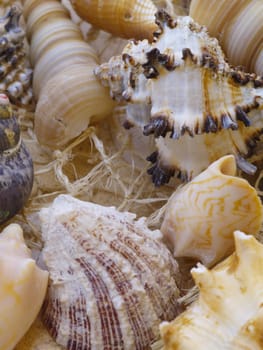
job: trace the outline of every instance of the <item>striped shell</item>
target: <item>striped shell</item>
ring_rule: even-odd
[[[135,215],[130,213],[121,213],[112,207],[104,207],[75,199],[68,195],[59,195],[49,208],[42,209],[40,213],[42,224],[42,235],[44,243],[43,258],[50,273],[50,283],[46,300],[43,309],[43,322],[57,343],[71,350],[94,350],[109,349],[122,350],[149,349],[152,342],[158,339],[158,327],[161,320],[171,320],[178,314],[177,298],[179,294],[176,283],[178,275],[178,268],[177,264],[168,250],[160,241],[162,237],[160,231],[151,231],[146,227],[144,219],[135,220]]]
[[[263,76],[263,2],[260,0],[233,0],[230,2],[227,0],[198,0],[192,0],[190,8],[190,16],[199,23],[206,26],[210,34],[218,38],[231,64],[236,65],[241,65],[245,67],[247,71],[256,73]]]
[[[192,257],[197,259],[207,266],[213,265],[226,256],[232,253],[234,249],[233,232],[236,230],[241,230],[247,233],[255,235],[259,232],[263,218],[263,210],[260,199],[257,195],[256,190],[244,179],[235,176],[236,170],[235,160],[232,154],[219,159],[213,163],[203,172],[196,177],[190,182],[176,191],[169,199],[161,229],[162,233],[171,244],[175,257]]]
[[[104,85],[109,86],[112,98],[122,103],[127,103],[127,121],[126,126],[140,126],[143,130],[144,135],[155,134],[157,151],[147,159],[154,164],[149,171],[154,183],[158,186],[169,181],[170,177],[176,174],[183,180],[188,180],[195,176],[207,167],[210,163],[227,154],[234,154],[238,161],[238,166],[249,173],[255,170],[242,158],[248,155],[263,127],[262,117],[263,99],[263,78],[230,67],[225,60],[224,54],[218,44],[217,40],[209,37],[205,29],[197,24],[189,17],[179,17],[173,19],[163,11],[159,11],[156,16],[159,29],[152,44],[146,40],[140,41],[131,41],[124,49],[122,55],[111,58],[109,62],[101,65],[95,72]]]
[[[214,268],[210,270],[199,264],[197,268],[192,269],[192,275],[199,289],[200,293],[198,300],[188,307],[189,308],[171,323],[166,322],[161,324],[160,330],[164,344],[163,350],[202,350],[206,349],[213,350],[262,350],[262,335],[263,331],[262,314],[263,292],[263,279],[262,275],[263,263],[263,246],[252,236],[247,235],[239,231],[234,232],[235,246],[235,253]]]

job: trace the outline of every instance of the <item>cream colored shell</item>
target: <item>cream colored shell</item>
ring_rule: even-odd
[[[236,170],[235,160],[232,154],[221,158],[212,164],[203,172],[196,177],[189,183],[177,190],[168,201],[167,207],[162,225],[161,230],[166,238],[172,246],[175,257],[182,257],[186,256],[196,258],[206,266],[210,266],[216,263],[231,253],[234,249],[233,232],[238,229],[254,235],[259,232],[263,217],[262,212],[262,205],[255,189],[244,179],[235,176]]]
[[[47,287],[48,279],[48,272],[44,271],[37,267],[35,262],[31,257],[30,251],[25,244],[21,227],[16,224],[11,224],[4,229],[0,236],[0,273],[1,277],[0,290],[0,350],[12,350],[29,328],[37,316],[44,299]]]
[[[161,324],[160,329],[164,345],[163,350],[202,350],[206,349],[213,350],[262,350],[263,314],[262,308],[263,298],[263,279],[262,275],[263,265],[263,246],[253,236],[237,231],[234,233],[235,247],[235,253],[211,270],[201,265],[196,268],[192,269],[192,274],[200,293],[198,300],[192,304],[189,308],[171,323],[166,322]]]

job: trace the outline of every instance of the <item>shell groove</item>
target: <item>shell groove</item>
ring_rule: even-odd
[[[128,213],[121,213],[112,207],[104,207],[87,202],[83,202],[67,195],[62,195],[57,197],[49,208],[41,210],[40,215],[42,223],[42,234],[44,242],[43,257],[50,274],[50,283],[47,296],[43,310],[43,320],[47,328],[58,344],[72,350],[131,349],[149,349],[151,343],[158,338],[158,326],[161,320],[171,319],[177,315],[178,311],[177,298],[179,294],[176,282],[178,274],[178,266],[168,250],[160,241],[162,236],[160,231],[151,231],[146,227],[143,219],[136,221],[135,215]]]

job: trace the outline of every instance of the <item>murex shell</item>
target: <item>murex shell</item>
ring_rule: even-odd
[[[263,265],[263,245],[252,236],[236,231],[234,235],[235,243],[235,253],[211,270],[199,264],[197,268],[193,268],[191,272],[200,292],[198,300],[191,305],[185,312],[180,315],[171,323],[166,322],[161,324],[160,328],[162,337],[164,344],[163,350],[202,350],[206,349],[213,350],[262,350],[262,344],[263,322],[262,323],[263,283],[262,273]]]
[[[189,16],[179,17],[173,19],[163,11],[159,11],[156,16],[159,29],[154,35],[154,41],[151,45],[147,40],[139,41],[130,41],[124,49],[122,55],[111,58],[109,62],[102,65],[94,72],[104,85],[110,86],[111,97],[121,103],[127,103],[127,120],[126,127],[139,126],[145,135],[155,134],[157,151],[147,158],[154,164],[148,171],[156,185],[160,185],[169,181],[170,177],[176,174],[183,180],[188,180],[202,171],[212,162],[226,154],[234,154],[238,162],[238,167],[251,174],[255,171],[254,167],[244,159],[255,145],[257,139],[263,128],[262,116],[263,98],[263,79],[253,74],[248,74],[229,66],[219,45],[217,39],[209,37],[205,28],[197,24]]]
[[[160,230],[152,231],[147,228],[144,219],[135,220],[135,215],[130,213],[121,213],[112,207],[105,207],[76,199],[68,195],[59,195],[51,206],[40,211],[40,216],[42,223],[42,235],[44,243],[43,254],[44,261],[50,273],[50,282],[46,300],[43,307],[43,322],[57,343],[71,350],[86,350],[117,349],[121,350],[150,349],[150,344],[158,339],[158,328],[161,320],[172,320],[178,313],[177,299],[179,294],[176,282],[178,276],[178,267],[170,252],[160,240],[162,236]]]
[[[263,210],[260,199],[257,195],[256,191],[245,179],[235,176],[236,170],[235,160],[233,155],[227,155],[212,163],[208,168],[185,185],[177,189],[169,199],[161,229],[162,232],[171,245],[175,257],[191,257],[197,259],[207,266],[211,266],[233,252],[234,248],[233,232],[236,230],[242,230],[243,232],[255,235],[259,232],[263,218]]]

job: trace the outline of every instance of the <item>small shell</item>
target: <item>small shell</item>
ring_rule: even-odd
[[[177,190],[169,200],[161,230],[174,249],[174,257],[182,257],[186,256],[196,258],[206,266],[210,266],[216,263],[227,255],[231,254],[234,248],[233,233],[237,229],[254,235],[259,232],[263,218],[263,212],[261,202],[255,189],[244,179],[235,176],[236,170],[235,158],[230,154],[218,160],[212,164],[203,172],[196,177],[189,183]]]
[[[192,304],[189,308],[171,323],[166,322],[161,324],[160,329],[164,345],[163,350],[202,350],[206,349],[213,350],[236,350],[245,349],[262,350],[262,339],[263,325],[262,321],[263,285],[262,271],[263,267],[263,246],[252,236],[247,235],[239,231],[234,232],[235,248],[235,253],[224,261],[211,270],[201,265],[196,268],[192,269],[192,275],[200,291],[199,299]]]
[[[153,38],[153,33],[157,28],[154,15],[157,11],[157,9],[151,0],[115,0],[111,1],[105,0],[91,0],[87,1],[83,0],[71,0],[72,5],[79,16],[93,25],[98,28],[109,32],[117,36],[127,38],[143,39],[146,38],[150,40]]]
[[[25,244],[21,227],[16,224],[11,224],[3,230],[0,236],[0,273],[1,277],[0,292],[0,346],[1,350],[12,350],[29,328],[37,316],[44,299],[48,282],[48,271],[43,271],[37,267],[35,262],[31,257],[30,251]]]
[[[173,319],[178,313],[177,299],[179,295],[176,282],[178,276],[178,266],[169,251],[161,242],[162,235],[159,230],[151,231],[146,227],[144,219],[135,220],[135,215],[130,213],[121,213],[112,207],[104,207],[75,199],[67,195],[59,195],[49,208],[41,210],[40,215],[42,222],[42,234],[44,242],[43,257],[50,274],[50,283],[47,296],[43,309],[43,321],[57,343],[71,350],[95,350],[108,349],[123,350],[148,349],[151,343],[158,339],[158,326],[161,320]]]

